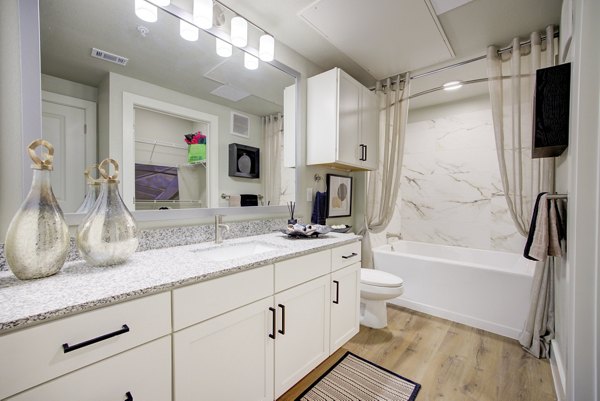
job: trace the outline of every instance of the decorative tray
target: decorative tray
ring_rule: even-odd
[[[291,224],[286,228],[280,231],[286,234],[291,237],[298,238],[312,238],[317,237],[328,233],[332,231],[332,227],[325,225],[311,224],[307,225],[301,224]]]
[[[352,226],[348,225],[343,225],[343,227],[336,226],[332,226],[332,228],[331,232],[340,233],[345,233],[349,232],[352,228]]]

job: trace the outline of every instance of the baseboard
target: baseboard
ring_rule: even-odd
[[[405,298],[400,297],[389,301],[389,303],[417,311],[463,324],[514,339],[518,339],[521,329],[507,326],[488,321],[471,316],[465,315],[455,312],[409,300]]]
[[[565,372],[564,367],[562,356],[559,350],[558,343],[554,340],[551,341],[550,363],[551,369],[555,390],[557,397],[558,401],[566,401],[566,394],[565,390],[566,386]]]

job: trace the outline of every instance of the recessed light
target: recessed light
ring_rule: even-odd
[[[443,89],[447,91],[455,90],[460,88],[463,86],[461,82],[459,81],[452,81],[444,84],[443,85]]]

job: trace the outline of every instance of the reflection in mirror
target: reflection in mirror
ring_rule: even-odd
[[[248,205],[281,205],[295,199],[295,78],[270,64],[261,62],[255,71],[244,68],[244,52],[234,46],[230,57],[222,57],[216,54],[216,37],[200,29],[196,41],[184,40],[180,34],[180,21],[173,13],[183,16],[190,15],[192,1],[173,1],[167,12],[159,8],[157,22],[144,22],[134,14],[134,0],[79,1],[45,0],[40,3],[43,135],[55,144],[59,158],[53,177],[58,199],[65,213],[75,212],[84,199],[86,184],[83,172],[87,166],[109,156],[122,162],[121,191],[125,202],[131,210],[206,208]],[[230,161],[230,143],[259,149],[256,166],[244,166],[249,156]],[[219,36],[230,29],[231,10],[223,9],[216,2],[213,33]],[[251,178],[229,173],[230,163],[241,169],[258,167],[258,174]],[[249,24],[248,46],[257,48],[261,32]]]

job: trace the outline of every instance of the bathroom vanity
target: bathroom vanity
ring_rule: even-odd
[[[12,278],[9,272],[0,272],[0,298],[4,300],[0,318],[0,352],[5,362],[0,367],[0,398],[13,401],[58,399],[129,400],[273,400],[281,395],[359,331],[360,237],[350,234],[331,234],[319,239],[290,239],[278,233],[225,241],[222,245],[206,243],[136,253],[126,264],[109,268],[91,268],[80,262],[68,263],[60,274],[48,279],[24,282]]]

